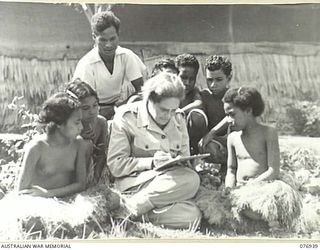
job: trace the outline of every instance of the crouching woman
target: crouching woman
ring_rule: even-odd
[[[185,119],[182,112],[178,109],[180,102],[184,96],[184,87],[182,83],[175,75],[167,73],[161,73],[146,82],[143,88],[143,100],[119,108],[116,113],[112,125],[107,161],[111,172],[115,178],[115,185],[124,195],[124,206],[137,218],[142,216],[156,225],[160,225],[170,228],[196,228],[199,224],[201,217],[199,209],[191,200],[198,191],[200,180],[196,172],[184,165],[177,164],[165,169],[158,169],[159,165],[177,156],[189,156],[189,141]]]

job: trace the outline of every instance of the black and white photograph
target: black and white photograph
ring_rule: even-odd
[[[50,242],[37,248],[70,248],[69,241],[107,242],[111,240],[214,240],[252,240],[256,242],[292,240],[311,243],[296,245],[297,248],[318,248],[320,235],[320,3],[267,3],[201,3],[84,3],[16,2],[0,1],[0,248],[30,248],[18,242]],[[7,242],[17,242],[14,246]]]

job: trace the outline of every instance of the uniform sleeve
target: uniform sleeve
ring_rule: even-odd
[[[178,113],[177,116],[177,120],[181,127],[182,137],[181,155],[184,156],[189,156],[190,154],[189,138],[186,121],[183,114]]]
[[[146,71],[146,67],[139,57],[135,54],[132,52],[127,54],[126,55],[126,66],[125,64],[126,76],[127,78],[130,82],[139,78],[143,77],[143,76]]]
[[[151,169],[153,157],[132,157],[131,152],[131,143],[133,143],[133,135],[130,131],[129,124],[127,118],[123,116],[120,112],[116,114],[112,123],[111,134],[110,139],[107,159],[107,163],[112,174],[116,177],[120,177],[127,176],[133,173],[146,170]]]

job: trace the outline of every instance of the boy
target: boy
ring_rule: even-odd
[[[173,60],[169,58],[166,58],[162,59],[155,64],[153,69],[152,72],[152,77],[156,75],[161,72],[165,72],[169,73],[178,74],[178,69],[176,68],[174,60]]]
[[[271,225],[291,226],[293,219],[299,214],[301,203],[299,196],[290,186],[281,181],[274,181],[279,178],[280,160],[278,137],[276,129],[259,123],[256,118],[263,113],[264,107],[264,103],[260,94],[256,89],[249,87],[242,87],[229,89],[223,98],[225,112],[228,118],[231,127],[234,132],[229,134],[227,142],[228,153],[227,170],[225,185],[226,189],[241,187],[233,191],[232,200],[233,205],[237,207],[239,214],[254,220],[265,220]]]
[[[202,131],[199,139],[203,137],[199,143],[199,150],[204,153],[208,153],[212,154],[208,161],[221,164],[221,168],[220,172],[223,182],[226,172],[226,163],[227,157],[226,140],[226,136],[228,128],[228,124],[224,112],[222,99],[225,93],[228,89],[232,78],[232,64],[226,57],[215,55],[211,55],[206,60],[205,71],[206,69],[206,80],[208,89],[201,91],[201,95],[203,103],[203,109],[207,117],[208,123],[208,127]]]
[[[203,131],[205,129],[206,125],[205,115],[201,109],[202,105],[202,101],[199,89],[195,86],[196,82],[196,78],[199,70],[199,63],[195,56],[188,54],[180,54],[175,59],[176,68],[178,69],[178,75],[185,87],[185,98],[181,101],[180,106],[181,110],[185,113],[187,120],[188,128],[188,132],[190,139],[190,145],[192,154],[196,153],[198,152],[197,147],[198,140],[200,139],[198,135],[199,131]]]

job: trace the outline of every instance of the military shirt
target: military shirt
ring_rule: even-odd
[[[150,115],[147,110],[147,102],[143,100],[136,102],[121,106],[116,113],[112,125],[107,159],[107,163],[111,172],[116,178],[116,185],[120,191],[133,187],[153,178],[157,175],[157,171],[152,169],[152,162],[154,153],[158,151],[163,151],[171,154],[172,157],[180,156],[186,156],[190,155],[189,146],[189,139],[187,131],[186,122],[183,113],[177,109],[175,114],[170,120],[163,130],[158,126]]]

